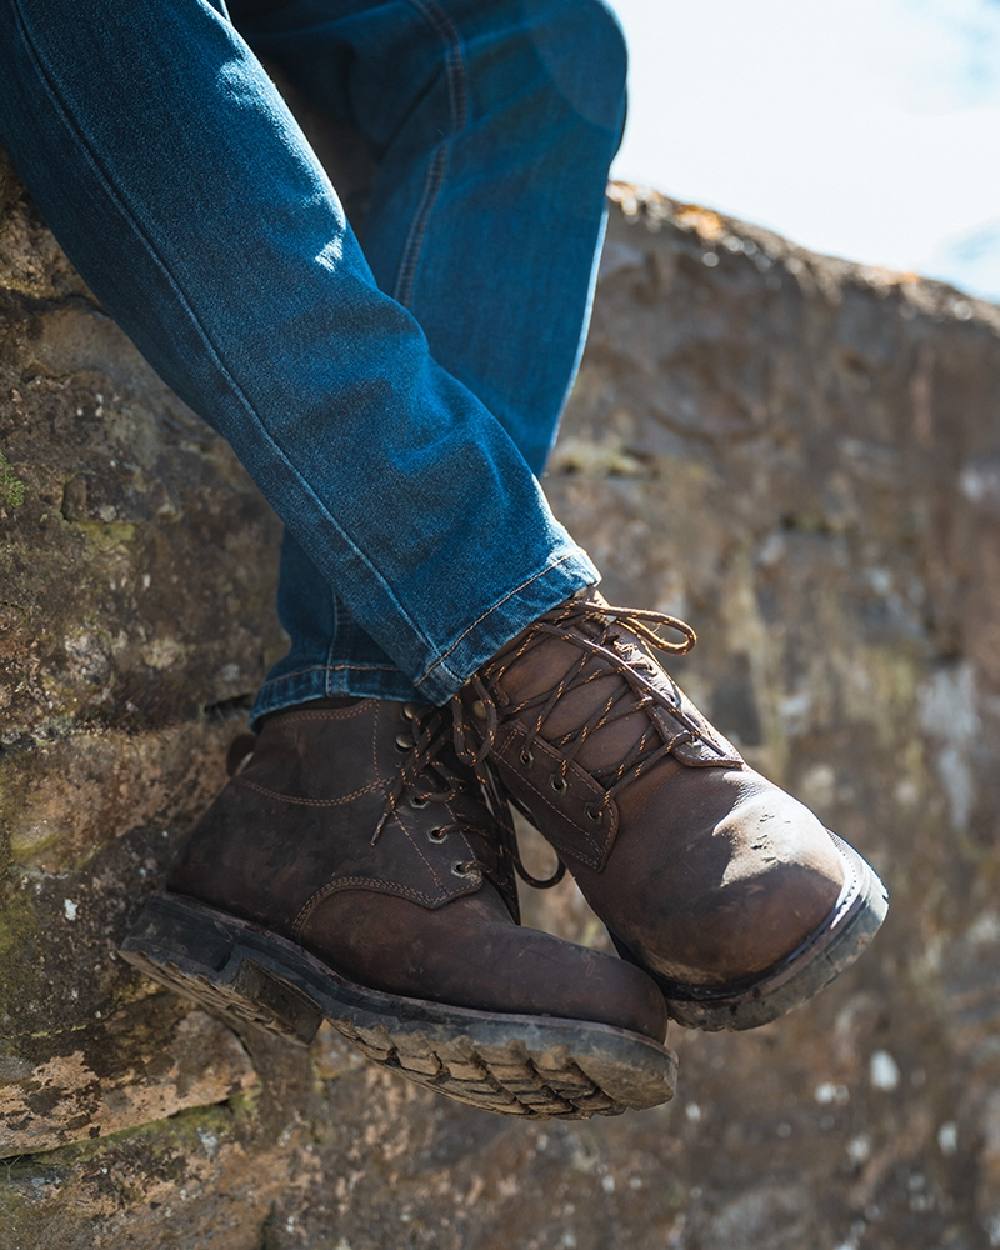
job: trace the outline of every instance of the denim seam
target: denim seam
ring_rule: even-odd
[[[180,305],[206,347],[210,359],[239,403],[244,408],[270,445],[313,501],[318,511],[348,548],[379,582],[402,619],[429,651],[437,651],[436,645],[414,622],[398,599],[389,582],[355,543],[319,499],[310,485],[291,461],[230,371],[191,302],[180,286],[166,262],[140,224],[137,214],[115,187],[103,167],[92,139],[75,121],[69,107],[60,94],[56,77],[44,60],[30,29],[20,0],[13,0],[17,21],[24,37],[25,46],[36,66],[40,82],[71,137],[75,141],[111,200],[123,213],[142,246],[168,283]],[[423,0],[410,0],[416,5]]]
[[[577,556],[578,551],[572,551],[549,559],[544,566],[504,595],[486,610],[461,633],[431,664],[414,684],[419,688],[438,667],[443,667],[446,674],[453,679],[458,679],[458,674],[454,673],[444,662],[461,644],[464,639],[514,596],[518,594],[553,569]]]
[[[264,684],[269,685],[281,681],[318,672],[330,672],[343,670],[400,672],[394,665],[342,663],[333,664],[315,665],[281,674],[267,680]]]
[[[332,618],[332,625],[329,644],[327,652],[325,669],[329,672],[333,662],[333,651],[338,636],[340,623],[340,613],[338,609],[337,597],[331,585],[328,589]],[[328,688],[327,694],[331,693]]]
[[[393,294],[400,303],[407,305],[411,297],[421,250],[431,212],[442,187],[447,167],[448,146],[452,137],[465,127],[467,116],[466,74],[460,34],[448,15],[431,0],[408,0],[439,36],[445,47],[445,68],[448,91],[451,135],[444,138],[437,148],[428,166],[421,198],[405,243]]]

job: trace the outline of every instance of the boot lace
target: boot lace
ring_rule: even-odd
[[[511,646],[489,661],[453,701],[455,752],[480,775],[494,750],[502,713],[504,721],[534,713],[520,751],[523,764],[533,761],[532,749],[553,710],[565,695],[614,674],[621,680],[589,717],[567,732],[545,741],[559,752],[559,761],[549,783],[557,794],[566,791],[568,771],[592,735],[605,727],[647,709],[664,696],[662,686],[666,681],[676,718],[683,723],[678,686],[653,659],[652,650],[677,655],[690,651],[698,639],[693,628],[681,619],[658,611],[614,606],[601,601],[572,600],[542,616]],[[654,717],[648,717],[640,737],[614,766],[589,772],[604,789],[602,800],[586,808],[587,818],[598,823],[619,792],[672,753],[676,747],[697,737],[694,725],[670,735]],[[515,703],[498,685],[511,666],[553,638],[572,643],[580,653],[552,687]],[[647,645],[646,652],[622,636],[623,628]],[[466,721],[470,693],[472,713],[478,723],[474,728]],[[681,634],[680,642],[662,636],[662,628]]]
[[[404,734],[396,741],[407,754],[387,791],[384,808],[370,840],[374,846],[403,799],[418,809],[433,803],[448,803],[470,790],[470,771],[454,754],[453,732],[446,709],[405,704],[402,714],[410,726],[413,741],[403,746]],[[560,863],[552,880],[541,880],[531,875],[523,865],[518,847],[510,808],[492,768],[485,765],[472,770],[481,801],[489,818],[489,827],[481,828],[469,821],[443,823],[434,830],[434,841],[443,842],[450,833],[460,831],[483,839],[497,852],[501,866],[506,859],[525,883],[543,888],[561,878],[566,870]],[[469,875],[487,866],[478,859],[456,864],[453,869],[457,875]],[[504,893],[503,881],[494,880],[494,884]]]

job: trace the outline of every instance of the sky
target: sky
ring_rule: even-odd
[[[676,0],[610,0],[627,33],[631,56],[629,121],[612,174],[774,229],[814,250],[946,279],[976,294],[1000,301],[1000,0],[836,0],[719,0],[701,4]]]

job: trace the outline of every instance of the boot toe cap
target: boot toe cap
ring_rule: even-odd
[[[673,831],[662,868],[651,874],[647,898],[659,889],[659,901],[636,926],[644,960],[665,977],[694,984],[709,985],[742,981],[777,965],[822,926],[836,907],[847,876],[844,862],[826,828],[803,804],[751,770],[745,769],[714,777],[712,795],[691,808],[681,830]]]

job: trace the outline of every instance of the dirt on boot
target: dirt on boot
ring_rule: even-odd
[[[489,779],[483,785],[454,755],[450,717],[437,709],[370,699],[341,707],[303,706],[267,717],[258,736],[230,757],[235,773],[192,835],[163,892],[148,899],[121,950],[125,958],[150,975],[225,1016],[308,1044],[325,1018],[369,1059],[452,1098],[506,1114],[578,1118],[659,1104],[672,1096],[675,1060],[663,1044],[667,1017],[656,985],[628,962],[519,926],[515,880],[516,854],[509,809]]]
[[[623,955],[655,976],[673,1019],[703,1029],[744,1029],[765,1023],[808,999],[858,957],[885,918],[886,890],[868,864],[800,803],[751,768],[655,660],[655,652],[684,653],[696,640],[690,625],[661,613],[613,607],[591,589],[544,615],[486,664],[453,701],[458,753],[482,775],[494,771],[510,799],[558,851]],[[657,631],[667,628],[681,636],[674,642]]]

